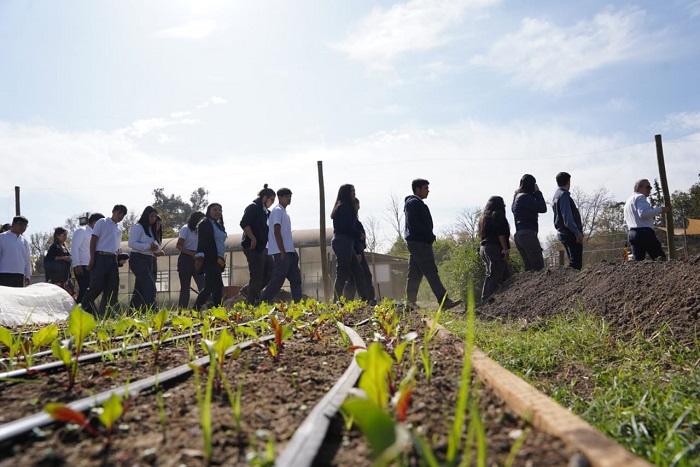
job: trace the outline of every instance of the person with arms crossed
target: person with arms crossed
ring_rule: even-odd
[[[658,214],[670,212],[670,208],[665,206],[657,208],[652,208],[647,199],[651,192],[652,187],[647,179],[641,179],[635,183],[634,189],[634,193],[626,202],[624,206],[624,215],[625,225],[628,230],[628,241],[631,246],[632,254],[635,261],[643,261],[648,253],[652,260],[660,259],[665,260],[667,259],[660,242],[654,232],[654,219]]]

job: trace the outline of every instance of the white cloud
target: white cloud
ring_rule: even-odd
[[[211,99],[211,102],[215,105],[219,105],[228,103],[229,102],[225,99],[217,96],[213,96]]]
[[[376,7],[371,13],[361,20],[355,31],[342,41],[330,45],[332,48],[347,55],[351,60],[364,64],[370,71],[383,73],[391,70],[395,62],[407,54],[431,49],[445,45],[451,40],[449,33],[461,23],[469,10],[479,10],[497,3],[501,0],[411,0],[405,3],[397,4],[387,9]]]
[[[681,112],[679,113],[669,114],[661,124],[664,131],[676,131],[674,132],[683,131],[700,131],[700,112]]]
[[[188,119],[180,118],[174,119],[156,118],[155,118],[137,120],[127,127],[117,130],[117,134],[123,134],[128,136],[140,138],[154,131],[175,125],[185,124],[190,125],[197,124],[199,120],[193,119]]]
[[[155,32],[154,35],[161,38],[171,38],[192,39],[196,40],[205,38],[211,35],[217,29],[217,25],[216,21],[210,20],[199,20],[190,22],[181,26],[169,28],[161,29]]]
[[[700,16],[700,0],[690,0],[689,2],[688,0],[686,7],[689,11],[691,15],[691,17],[695,17]]]
[[[573,81],[593,71],[610,65],[654,55],[663,44],[663,32],[649,31],[646,21],[646,12],[634,7],[617,10],[609,8],[599,13],[592,19],[578,22],[568,27],[559,26],[550,22],[534,18],[527,18],[522,21],[520,30],[497,40],[486,54],[474,57],[471,61],[473,65],[490,68],[513,77],[516,82],[529,85],[536,89],[556,92],[560,91]]]

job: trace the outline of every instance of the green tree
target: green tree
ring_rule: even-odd
[[[53,241],[53,232],[37,232],[30,235],[29,243],[30,249],[30,259],[32,263],[34,275],[44,274],[44,263],[43,259],[46,254],[48,249]]]
[[[154,200],[152,206],[156,209],[163,220],[163,231],[164,237],[170,237],[175,236],[176,232],[186,223],[191,213],[195,211],[204,211],[208,203],[208,197],[209,191],[201,187],[192,192],[189,199],[190,205],[186,202],[178,195],[171,194],[169,195],[165,194],[164,189],[160,188],[153,190]]]

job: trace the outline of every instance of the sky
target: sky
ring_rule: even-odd
[[[698,181],[700,167],[700,0],[608,2],[565,2],[550,0],[434,0],[382,1],[348,0],[230,1],[178,0],[65,1],[0,0],[0,219],[9,222],[15,213],[15,185],[20,187],[21,213],[30,219],[27,233],[51,231],[80,212],[108,212],[117,203],[139,213],[152,201],[154,188],[187,198],[198,186],[209,190],[209,202],[221,202],[228,233],[238,235],[241,213],[265,183],[275,189],[288,186],[295,194],[288,209],[294,230],[319,227],[319,160],[323,166],[326,220],[340,184],[353,183],[361,203],[360,219],[376,218],[389,248],[392,229],[386,218],[391,197],[405,198],[415,177],[430,180],[429,204],[437,234],[448,232],[462,210],[483,207],[491,195],[503,195],[508,207],[522,174],[532,173],[548,201],[556,189],[555,174],[563,170],[572,174],[572,186],[589,193],[604,186],[617,201],[627,199],[637,178],[659,178],[654,137],[662,134],[669,191],[685,190]],[[552,210],[540,216],[541,237],[552,227]]]

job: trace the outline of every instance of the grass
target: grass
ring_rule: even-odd
[[[700,342],[684,345],[677,344],[663,329],[650,338],[638,334],[628,338],[618,338],[600,318],[584,312],[574,312],[536,323],[510,323],[476,321],[476,345],[509,370],[517,374],[635,454],[659,466],[693,466],[700,463]],[[466,331],[465,322],[458,320],[444,323],[451,330],[462,337]]]

